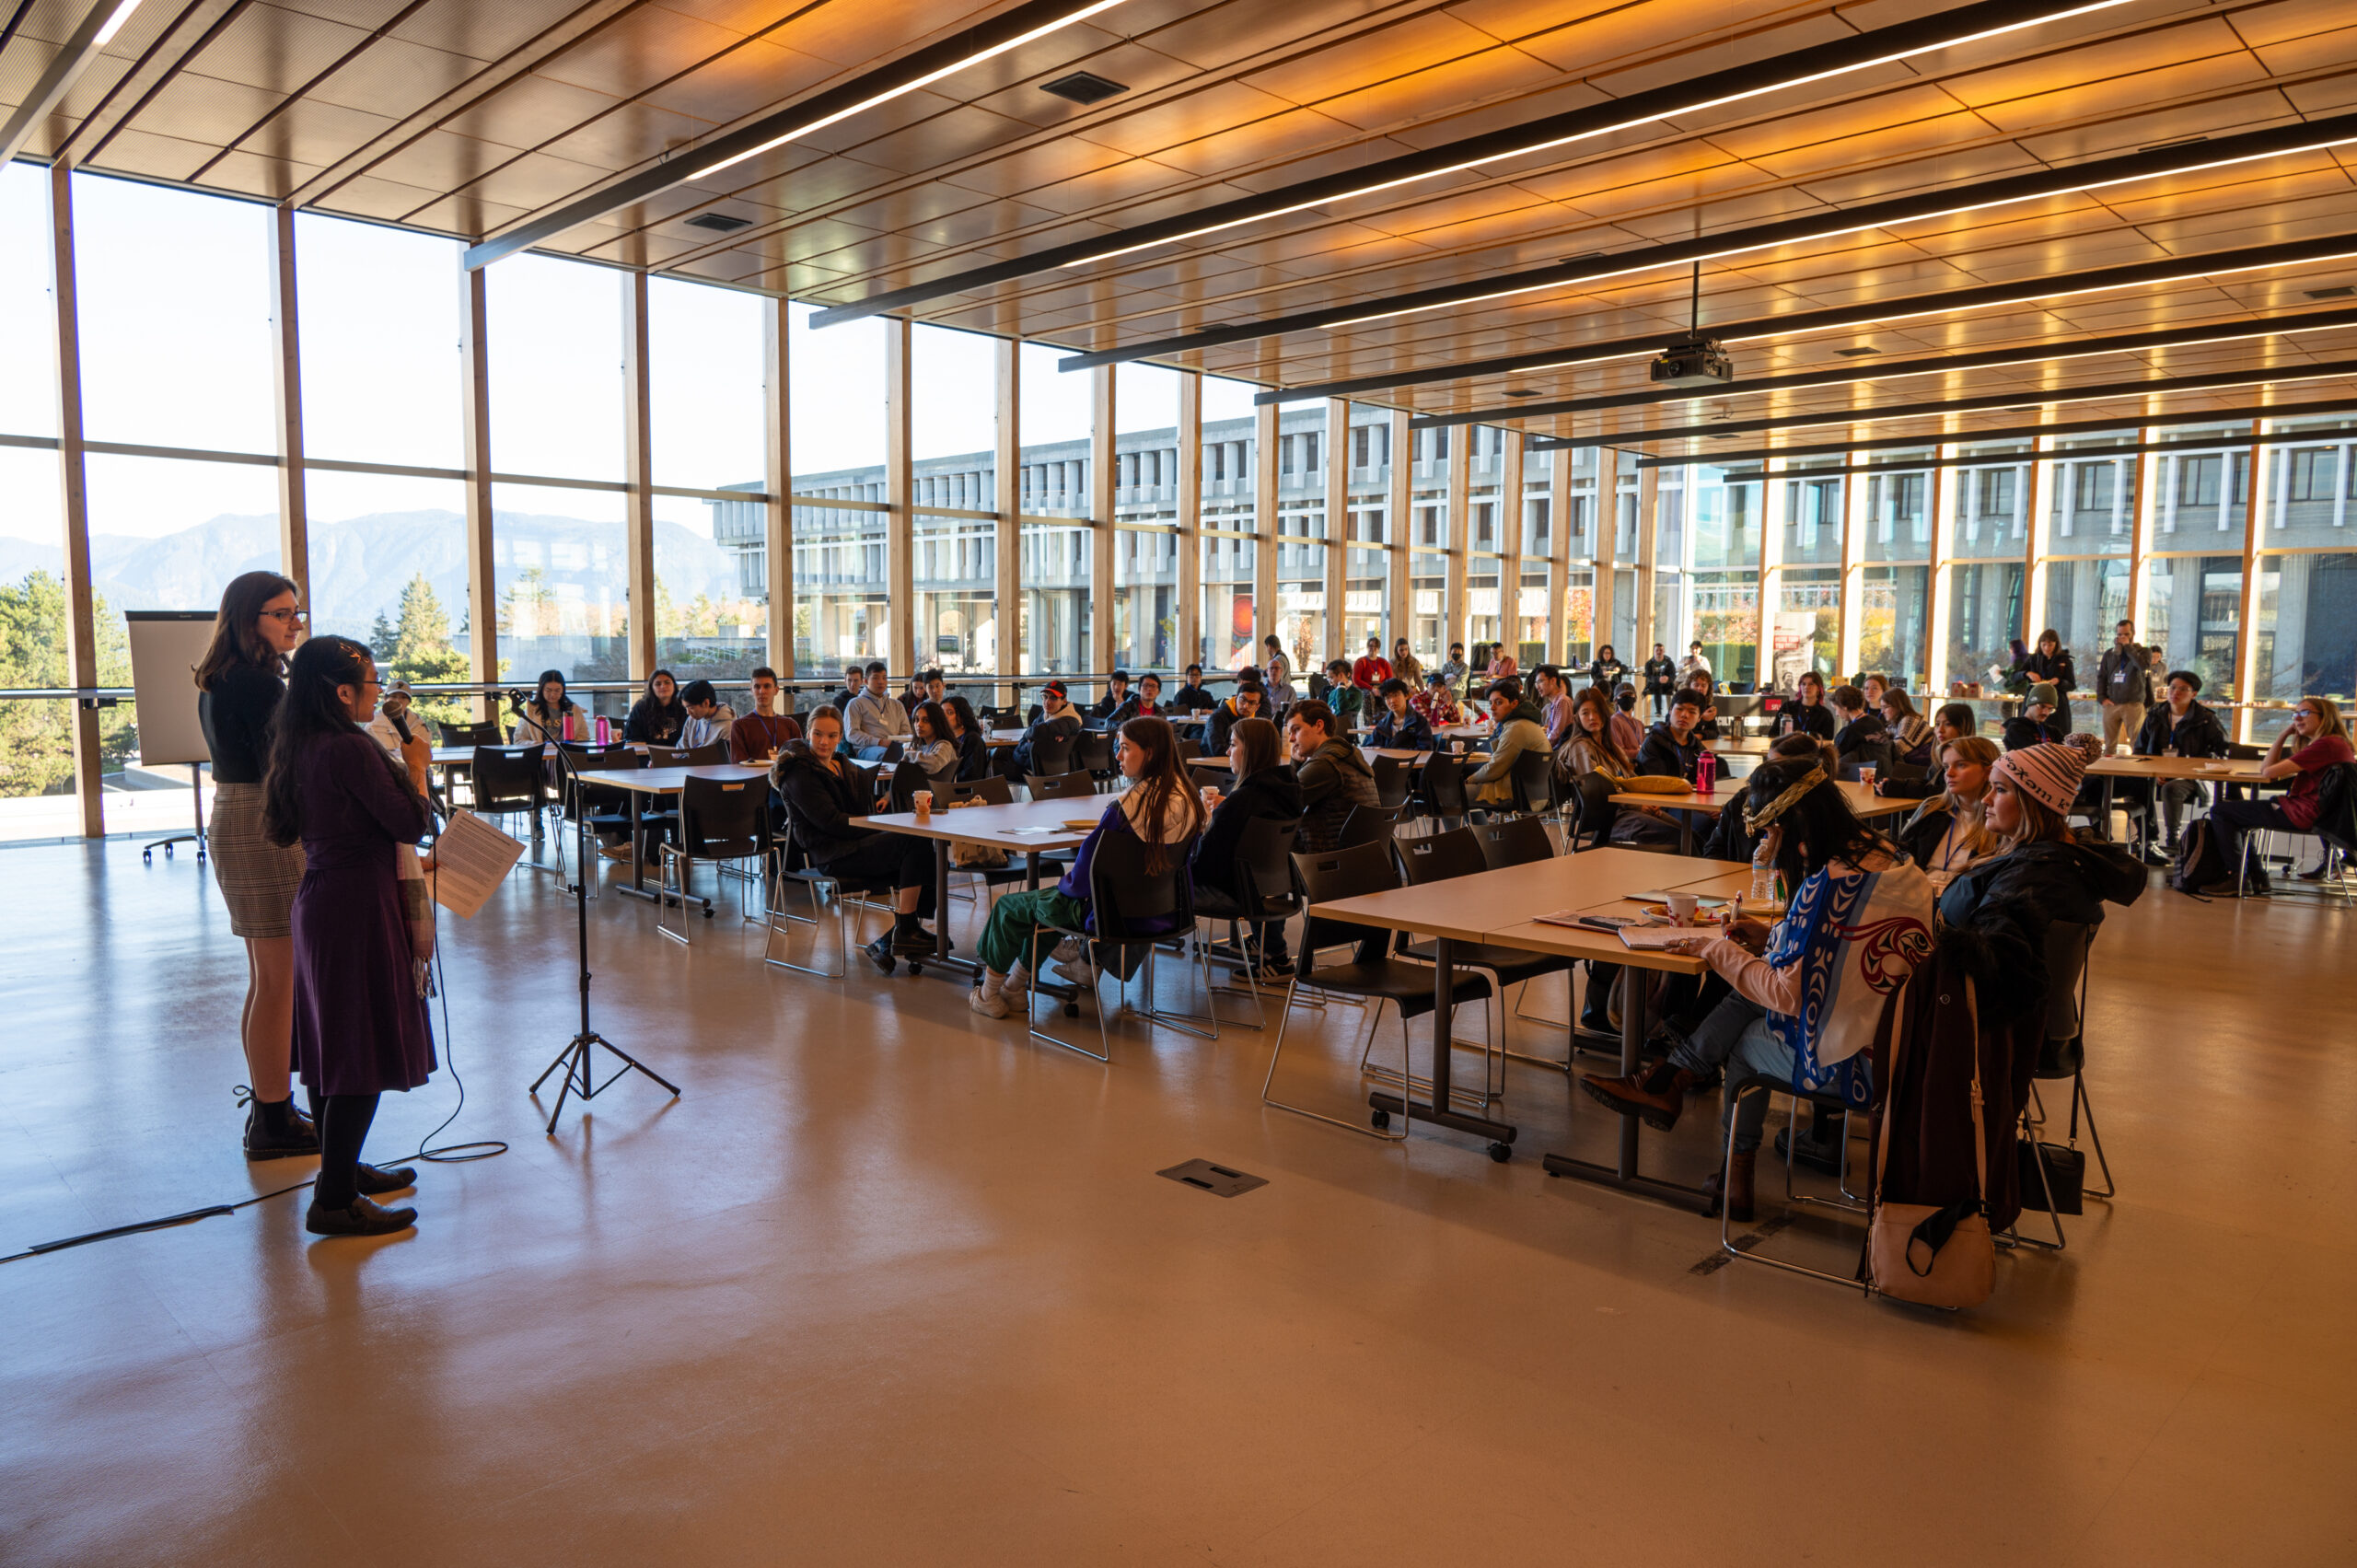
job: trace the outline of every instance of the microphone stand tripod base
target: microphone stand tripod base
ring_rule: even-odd
[[[678,1086],[593,1031],[577,1034],[533,1083],[529,1092],[536,1095],[548,1076],[562,1068],[564,1075],[545,1132],[552,1137],[567,1097],[575,1096],[587,1101],[633,1070],[646,1075],[679,1098],[681,1092]],[[592,1063],[593,1048],[602,1048],[616,1056],[623,1064],[601,1084],[594,1080]]]

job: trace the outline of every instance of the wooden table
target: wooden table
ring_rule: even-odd
[[[1748,788],[1747,781],[1721,778],[1707,796],[1689,791],[1677,795],[1635,793],[1611,795],[1608,799],[1616,806],[1649,807],[1663,810],[1715,816],[1746,797]],[[1845,782],[1836,784],[1860,819],[1911,812],[1922,804],[1921,800],[1879,796],[1864,784]],[[1692,819],[1680,817],[1681,853],[1689,855],[1694,852]]]
[[[2184,780],[2250,786],[2265,783],[2262,761],[2154,756],[2105,756],[2090,764],[2087,775],[2103,779],[2103,807],[2096,825],[2097,833],[2108,839],[2117,781],[2123,778],[2149,781]]]
[[[663,901],[663,894],[647,892],[643,886],[642,803],[644,797],[682,794],[689,777],[737,782],[768,777],[767,768],[726,763],[712,765],[619,770],[583,770],[573,775],[582,785],[609,787],[626,792],[630,808],[631,882],[620,889],[623,894]],[[686,900],[709,905],[709,900],[689,896]]]
[[[1025,858],[1028,889],[1039,886],[1039,857],[1048,852],[1077,848],[1115,797],[1098,795],[1078,799],[1036,800],[950,809],[938,807],[922,819],[912,812],[883,814],[854,819],[854,824],[883,831],[932,840],[935,847],[936,948],[932,961],[978,975],[981,967],[976,960],[954,958],[950,953],[947,917],[951,844],[963,843],[1001,849]],[[1062,824],[1086,818],[1090,829],[1066,829]]]
[[[1367,1100],[1376,1112],[1428,1121],[1491,1139],[1495,1158],[1510,1149],[1517,1131],[1510,1124],[1450,1109],[1456,944],[1490,944],[1678,973],[1701,973],[1702,961],[1675,953],[1630,951],[1615,933],[1539,924],[1535,917],[1565,910],[1609,911],[1631,893],[1722,887],[1731,875],[1748,878],[1748,868],[1732,863],[1678,858],[1629,849],[1603,849],[1309,906],[1308,916],[1432,937],[1434,944],[1434,1003],[1429,1104],[1416,1104],[1406,1092],[1374,1091]],[[1622,1127],[1620,1166],[1608,1167],[1569,1160],[1562,1173],[1699,1198],[1700,1192],[1639,1175],[1634,1126]],[[1632,986],[1623,1006],[1622,1072],[1633,1074],[1647,1031],[1643,990]]]

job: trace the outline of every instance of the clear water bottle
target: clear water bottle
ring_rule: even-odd
[[[1771,856],[1768,841],[1764,837],[1752,856],[1750,887],[1747,897],[1748,902],[1764,907],[1776,903],[1776,868]]]

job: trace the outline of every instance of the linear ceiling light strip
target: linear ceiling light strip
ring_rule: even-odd
[[[702,178],[783,145],[1114,7],[1123,0],[1031,0],[981,24],[911,53],[896,62],[694,147],[469,249],[464,264],[473,270],[658,192]]]
[[[1313,329],[1334,329],[1781,248],[2030,201],[2319,150],[2357,141],[2357,114],[2347,114],[2201,143],[2171,146],[2015,176],[1634,250],[1616,252],[1472,284],[1456,285],[1224,327],[1062,359],[1057,368],[1070,372],[1133,359],[1162,356]]]
[[[2257,372],[2244,370],[2096,385],[2043,391],[2004,393],[1861,409],[1834,410],[1769,418],[1643,430],[1620,430],[1587,436],[1557,436],[1552,439],[1578,446],[1645,445],[1672,440],[1724,438],[1739,435],[1842,425],[1869,425],[1895,421],[1995,411],[2025,411],[2075,403],[2182,394],[2229,388],[2296,384],[2357,375],[2357,359],[2313,363]],[[1844,443],[1857,447],[1887,443],[1876,438]]]
[[[0,167],[16,158],[37,127],[50,115],[135,12],[142,0],[99,0],[81,19],[0,130]]]
[[[2235,323],[2117,335],[2049,347],[2013,348],[1908,361],[1893,361],[1868,367],[1855,366],[1712,387],[1679,388],[1553,402],[1511,404],[1459,412],[1418,416],[1411,421],[1411,431],[1561,416],[1622,408],[1716,400],[1832,386],[1873,383],[1925,375],[1950,373],[2166,349],[2248,341],[2357,326],[2357,308]]]
[[[1189,213],[904,287],[819,311],[810,319],[813,327],[830,326],[1052,270],[1087,265],[1163,244],[1175,243],[1564,146],[1822,81],[1907,58],[2109,8],[2124,0],[2058,7],[2049,0],[1987,1],[1620,98]]]
[[[2313,403],[2250,405],[2227,409],[2141,415],[2131,421],[2095,420],[1882,438],[1868,441],[1819,444],[1678,456],[1636,457],[1638,468],[1678,467],[1833,455],[1860,450],[1890,450],[1961,442],[1982,443],[2118,431],[2127,426],[2148,427],[2321,417],[2357,412],[2357,401],[2342,399]],[[1879,465],[1899,470],[1950,466],[2004,467],[2042,460],[2065,461],[2110,454],[2111,447],[1980,455],[1950,462],[1929,457],[1919,463]],[[2328,441],[2332,433],[2308,432],[2282,438],[2308,442]],[[2217,445],[2238,447],[2252,444],[2248,437],[2238,435]],[[2174,443],[2180,449],[2202,449],[2212,445],[2206,440]],[[1830,470],[1805,469],[1789,477],[1810,478]],[[2163,450],[2170,444],[2139,443],[2136,447]]]
[[[1994,284],[1889,300],[1728,323],[1710,329],[1724,343],[1757,341],[2050,300],[2134,287],[2146,287],[2357,258],[2357,231],[2286,244],[2252,247],[2040,277],[2031,282]],[[1355,395],[1371,391],[1493,376],[1530,374],[1658,354],[1668,329],[1645,335],[1300,387],[1275,389],[1255,395],[1256,403]]]
[[[2064,461],[2137,455],[2149,452],[2202,455],[2227,454],[2258,447],[2329,442],[2334,432],[2308,432],[2142,442],[2080,447],[2056,452],[1992,453],[1874,463],[1852,463],[1784,470],[1771,474],[1757,470],[1724,476],[1726,482],[1746,482],[1767,479],[1813,480],[1852,474],[1911,473],[1939,469],[2020,467],[2038,460]],[[1725,463],[1758,461],[1792,455],[1792,447],[1697,456],[1684,458],[1636,458],[1635,468],[1718,467]],[[2269,409],[2272,417],[2357,412],[2357,402],[2309,405],[2282,405]],[[1941,444],[1951,443],[1953,436],[1940,436]]]

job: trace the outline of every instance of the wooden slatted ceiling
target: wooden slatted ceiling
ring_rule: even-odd
[[[1929,14],[1935,4],[1750,5],[1697,12],[1682,2],[1132,0],[1094,19],[723,172],[577,226],[545,248],[833,302],[927,280]],[[1589,251],[1618,251],[2176,141],[2292,122],[2357,107],[2357,19],[2343,0],[2137,3],[1177,244],[927,302],[919,319],[1096,348],[1485,277]],[[148,0],[29,148],[116,169],[481,238],[1003,8],[869,0],[429,0],[404,17],[399,0]],[[1705,320],[1754,318],[2357,229],[2357,154],[2344,147],[1817,241],[1705,267]],[[1296,386],[1683,329],[1687,279],[1643,275],[1325,331],[1222,345],[1180,359],[1216,372]],[[2297,309],[2306,288],[2357,276],[2346,262],[2091,296],[1739,345],[1743,376],[1821,366],[1858,340],[1907,357]],[[1912,378],[1905,399],[2105,384],[2138,373],[2327,362],[2351,353],[2346,332]],[[1416,386],[1397,400],[1430,412],[1499,408],[1508,383],[1554,400],[1643,387],[1641,361]],[[0,103],[21,95],[85,6],[76,0],[39,0],[0,63]],[[1871,408],[1894,395],[1871,384],[1724,399],[1736,418]],[[1532,421],[1537,431],[1683,427],[1701,403]],[[1038,85],[1076,66],[1131,88],[1093,110],[1068,105]],[[681,221],[714,206],[755,226],[718,239]],[[2258,394],[2182,393],[2183,406],[2236,406]]]

